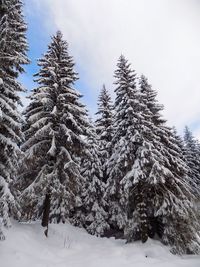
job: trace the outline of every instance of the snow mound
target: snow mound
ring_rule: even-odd
[[[52,224],[49,228],[49,237],[47,238],[43,235],[43,230],[39,223],[31,224],[20,224],[14,223],[12,228],[6,233],[6,240],[0,243],[0,251],[1,267],[87,267],[147,267],[200,267],[200,256],[187,256],[181,257],[173,255],[170,253],[168,248],[162,245],[157,241],[150,240],[144,244],[138,242],[129,244],[125,244],[125,241],[112,238],[99,238],[89,235],[83,230],[70,225],[62,224],[56,225]]]

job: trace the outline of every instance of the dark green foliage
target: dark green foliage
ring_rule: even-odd
[[[21,152],[18,146],[22,140],[21,125],[22,122],[21,117],[17,109],[17,105],[21,104],[18,93],[24,91],[23,87],[21,85],[16,79],[20,73],[24,71],[22,65],[29,63],[29,61],[26,54],[28,47],[25,34],[27,28],[23,17],[22,10],[23,6],[21,0],[1,0],[0,3],[0,156],[0,215],[3,219],[3,225],[7,227],[10,225],[10,216],[19,217],[20,210],[16,198],[16,191],[13,185],[16,179],[19,160]],[[0,229],[0,239],[5,239],[2,232]]]
[[[97,137],[100,148],[100,158],[102,166],[103,176],[103,182],[106,183],[108,179],[108,175],[107,164],[109,158],[110,158],[112,151],[111,142],[113,134],[113,108],[110,95],[105,86],[104,84],[103,86],[100,93],[98,101],[98,112],[95,114],[99,116],[98,117],[95,124],[96,125],[96,129]]]
[[[32,212],[31,219],[39,218],[42,214],[45,218],[45,196],[49,195],[51,200],[49,216],[50,221],[60,222],[65,222],[75,211],[77,207],[81,205],[80,190],[81,192],[82,177],[80,173],[80,164],[79,159],[85,152],[87,146],[84,137],[88,134],[87,131],[89,125],[85,108],[79,101],[81,96],[73,87],[74,82],[77,80],[77,76],[73,69],[74,65],[72,58],[68,53],[68,45],[62,38],[62,34],[59,32],[53,37],[47,52],[42,59],[39,60],[40,72],[37,74],[39,87],[34,90],[31,96],[31,102],[25,112],[26,122],[24,134],[26,140],[22,147],[25,154],[23,163],[25,167],[20,178],[26,181],[21,198],[23,208],[25,212],[24,219],[28,219],[28,211],[31,205]]]
[[[116,114],[114,125],[114,135],[112,140],[113,150],[109,163],[110,176],[108,180],[107,196],[110,204],[110,223],[116,225],[120,228],[124,229],[127,241],[136,240],[140,239],[143,243],[151,236],[158,234],[163,242],[170,245],[175,253],[186,253],[189,249],[194,253],[198,253],[199,249],[199,243],[196,234],[198,230],[198,224],[195,215],[195,210],[192,208],[194,199],[189,181],[187,166],[182,158],[182,152],[173,133],[172,129],[168,128],[160,113],[161,107],[156,100],[156,92],[152,90],[145,77],[141,76],[139,83],[139,89],[136,85],[136,76],[125,58],[121,56],[117,65],[118,69],[115,73],[117,87],[116,92],[115,110]]]
[[[188,127],[185,127],[184,138],[184,154],[186,161],[187,166],[188,164],[190,176],[191,178],[191,182],[195,196],[199,199],[200,191],[200,155],[199,144],[197,140],[196,141]]]

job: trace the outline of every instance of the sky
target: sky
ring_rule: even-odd
[[[96,111],[96,104],[100,89],[104,83],[114,99],[114,80],[113,75],[119,57],[122,53],[129,60],[137,74],[147,76],[152,87],[158,92],[158,99],[165,107],[163,113],[170,126],[176,126],[179,132],[183,131],[185,125],[189,126],[196,137],[200,138],[200,36],[199,32],[200,26],[200,0],[94,0],[25,0],[24,12],[28,28],[27,36],[30,45],[29,56],[32,62],[26,69],[26,73],[21,77],[21,81],[29,91],[36,86],[33,82],[33,74],[37,72],[37,61],[47,49],[50,38],[57,30],[61,30],[69,45],[70,54],[74,57],[76,71],[79,73],[79,79],[75,86],[84,95],[83,100],[92,116]],[[22,99],[26,106],[27,101],[23,94]]]

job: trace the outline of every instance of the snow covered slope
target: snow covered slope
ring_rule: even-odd
[[[160,242],[151,240],[144,244],[139,243],[127,244],[122,240],[118,240],[103,238],[98,238],[87,234],[84,230],[67,225],[50,225],[49,236],[47,239],[43,234],[43,230],[39,224],[20,224],[14,223],[12,228],[8,230],[6,240],[0,243],[0,266],[3,267],[135,267],[194,267],[200,267],[200,256],[182,256],[184,257],[175,256],[170,253],[168,248],[160,244]]]

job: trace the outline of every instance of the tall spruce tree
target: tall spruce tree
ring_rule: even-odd
[[[140,142],[140,133],[139,133],[141,124],[139,123],[141,119],[140,110],[141,110],[139,98],[140,96],[136,87],[136,73],[130,69],[130,65],[123,55],[121,56],[118,62],[116,71],[115,72],[116,84],[117,86],[115,90],[116,94],[116,98],[114,108],[115,108],[114,133],[111,143],[112,149],[113,151],[108,163],[109,177],[107,185],[106,196],[108,198],[110,218],[109,221],[111,225],[111,228],[119,227],[119,229],[124,229],[127,222],[127,214],[128,202],[127,195],[123,194],[121,182],[123,178],[130,169],[135,159],[135,154],[137,147]]]
[[[26,216],[30,205],[33,212],[29,217],[36,218],[42,217],[42,226],[48,226],[48,221],[65,222],[80,204],[80,194],[82,177],[80,171],[79,158],[83,156],[86,145],[84,138],[87,133],[89,124],[85,107],[79,101],[81,96],[73,87],[74,83],[77,79],[77,74],[73,71],[74,65],[71,55],[69,56],[67,42],[63,40],[62,33],[59,31],[53,36],[47,52],[42,59],[39,60],[40,72],[36,75],[38,78],[39,87],[34,90],[31,97],[31,102],[26,110],[25,114],[26,118],[25,135],[26,140],[22,147],[25,153],[24,163],[26,167],[21,177],[27,182],[21,196]]]
[[[23,5],[20,0],[0,0],[0,155],[1,153],[0,162],[0,217],[2,217],[2,224],[7,227],[10,225],[10,216],[19,216],[19,207],[17,203],[13,185],[16,178],[17,171],[20,153],[19,145],[22,139],[21,126],[21,118],[16,106],[21,104],[18,92],[25,91],[21,85],[17,80],[19,74],[25,71],[21,65],[29,63],[26,53],[28,49],[27,41],[25,36],[27,28],[24,19],[22,11]],[[4,236],[0,225],[0,239],[4,239]]]
[[[99,144],[101,152],[101,160],[103,175],[103,182],[106,183],[108,178],[107,163],[111,155],[111,150],[112,150],[111,146],[111,142],[113,133],[113,107],[110,95],[105,86],[104,84],[103,86],[100,93],[98,101],[98,112],[95,114],[99,116],[98,117],[95,124],[96,124],[96,131]]]
[[[196,253],[199,252],[199,243],[196,235],[198,226],[192,206],[192,200],[193,196],[191,192],[187,177],[187,170],[184,163],[179,156],[179,151],[178,147],[174,141],[174,137],[170,128],[165,125],[163,120],[159,113],[160,109],[155,100],[155,93],[148,84],[146,78],[144,87],[144,76],[140,81],[140,89],[136,87],[136,81],[135,73],[131,70],[130,65],[125,58],[121,56],[118,63],[118,68],[115,74],[117,87],[116,90],[117,97],[115,103],[116,115],[115,126],[116,130],[113,139],[114,152],[109,163],[110,174],[107,194],[114,203],[111,209],[111,219],[116,221],[120,227],[124,228],[127,241],[141,239],[144,243],[149,237],[153,237],[155,233],[159,234],[163,242],[172,246],[173,252],[180,253],[184,253],[188,251]]]
[[[185,252],[199,253],[199,243],[196,234],[198,231],[199,226],[195,215],[193,190],[191,180],[190,172],[185,160],[183,147],[181,141],[170,127],[168,127],[162,117],[160,111],[164,108],[156,101],[156,93],[148,83],[147,78],[142,74],[140,81],[140,89],[144,96],[143,97],[150,112],[150,117],[155,129],[151,131],[155,132],[154,143],[154,147],[161,153],[162,159],[160,166],[162,171],[159,175],[163,180],[165,191],[165,196],[162,187],[163,187],[162,183],[157,185],[157,196],[155,195],[154,203],[153,204],[155,208],[154,215],[156,214],[156,221],[161,222],[162,231],[161,236],[163,242],[172,246],[172,251],[176,253],[187,253]],[[159,207],[160,203],[160,193],[164,198],[163,203],[168,202],[168,205]],[[157,224],[158,228],[161,225]]]

